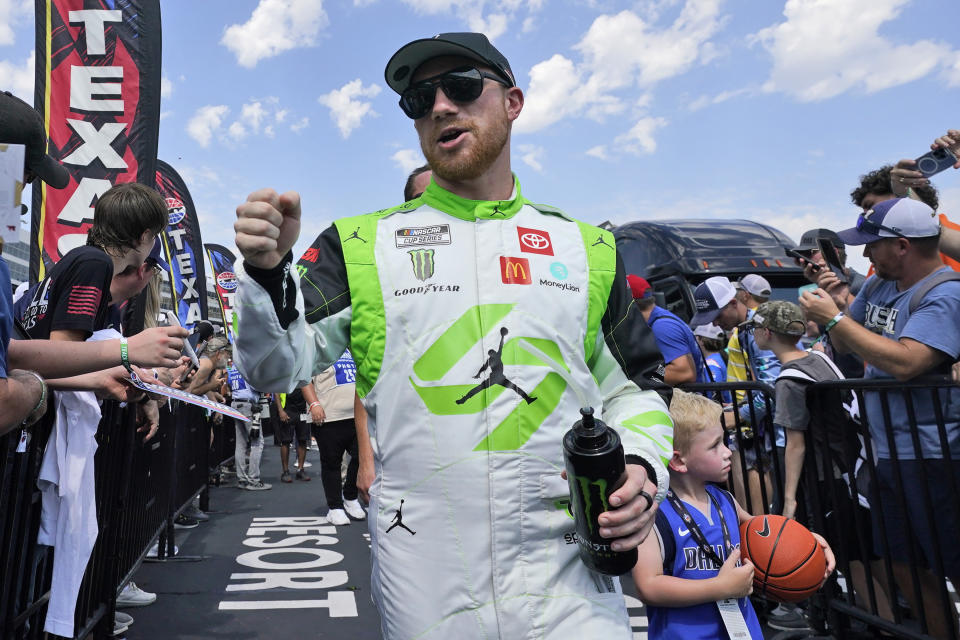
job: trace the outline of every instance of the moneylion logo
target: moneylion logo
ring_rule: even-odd
[[[407,252],[410,256],[415,277],[420,281],[424,281],[430,278],[434,275],[435,263],[434,258],[435,250],[431,249],[417,249]]]
[[[515,304],[490,304],[471,307],[428,347],[414,364],[410,382],[428,410],[435,415],[470,415],[482,412],[508,390],[502,384],[492,384],[471,394],[478,384],[470,376],[473,372],[452,377],[450,373],[462,359],[476,357],[478,343],[485,354],[505,335],[501,330],[504,320],[514,308]],[[504,366],[524,367],[514,371],[530,401],[515,393],[511,393],[512,410],[473,450],[478,451],[510,451],[520,449],[556,409],[567,386],[566,380],[550,369],[561,367],[569,370],[558,345],[554,341],[542,338],[515,336],[504,342],[499,357]],[[521,348],[520,339],[531,344],[553,362],[546,362]],[[527,385],[531,377],[529,367],[535,367],[544,373],[532,390]]]

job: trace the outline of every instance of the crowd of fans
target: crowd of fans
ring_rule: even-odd
[[[190,337],[171,314],[160,310],[160,289],[167,266],[159,237],[168,224],[167,204],[155,190],[134,182],[112,187],[97,199],[86,245],[73,249],[47,268],[41,282],[12,291],[7,263],[0,256],[0,436],[10,432],[24,448],[32,440],[35,425],[48,413],[53,414],[53,431],[45,446],[39,480],[44,502],[38,543],[53,547],[53,581],[44,630],[68,638],[74,635],[74,612],[82,578],[98,535],[93,472],[102,400],[118,401],[136,410],[137,429],[144,444],[157,436],[164,397],[143,392],[131,383],[131,376],[231,405],[250,420],[236,420],[236,457],[226,472],[236,474],[236,487],[250,491],[272,488],[259,477],[264,428],[281,443],[282,482],[291,482],[287,469],[288,447],[296,441],[298,480],[310,480],[304,453],[314,439],[327,443],[322,462],[323,484],[334,525],[367,517],[357,497],[357,441],[353,423],[354,365],[348,353],[314,384],[283,394],[264,394],[250,388],[232,363],[232,346],[222,333],[199,342],[196,363],[182,354]],[[53,188],[64,186],[65,168],[45,153],[46,139],[38,112],[8,92],[0,95],[0,141],[25,144],[24,184],[40,179]],[[118,587],[117,607],[147,606],[157,599],[131,581]],[[199,494],[175,517],[175,529],[191,529],[210,519],[199,507]],[[133,622],[130,615],[117,611],[113,630],[120,634]],[[341,465],[333,453],[352,455],[341,492]],[[210,412],[211,425],[223,421],[223,414]],[[146,554],[156,557],[160,552],[156,543]]]
[[[811,518],[798,499],[802,473],[814,473],[822,495],[853,495],[849,478],[869,456],[875,466],[877,486],[860,491],[851,505],[833,512],[832,530],[858,531],[868,544],[863,549],[855,537],[836,551],[849,561],[853,588],[864,607],[870,590],[876,593],[878,615],[890,620],[898,595],[903,595],[915,617],[925,610],[927,627],[934,637],[948,637],[949,622],[935,603],[946,576],[955,586],[960,578],[960,553],[949,541],[960,525],[960,500],[951,493],[960,482],[960,416],[956,388],[931,397],[929,390],[907,394],[863,393],[869,448],[857,436],[857,415],[851,415],[852,394],[836,398],[835,406],[848,410],[811,416],[806,391],[812,383],[855,378],[908,381],[926,375],[952,373],[960,381],[960,329],[956,322],[960,308],[960,274],[956,273],[960,235],[955,225],[938,213],[938,192],[911,159],[867,173],[850,195],[860,212],[853,227],[839,231],[823,228],[807,230],[791,253],[811,284],[797,290],[795,300],[771,300],[772,286],[761,274],[746,274],[734,283],[724,277],[711,277],[695,288],[696,313],[690,324],[696,342],[691,346],[690,328],[653,304],[653,290],[644,278],[629,276],[635,299],[655,335],[667,366],[667,383],[703,381],[759,381],[776,388],[770,416],[760,393],[753,408],[738,391],[739,421],[728,420],[727,444],[733,451],[733,488],[738,496],[749,495],[752,513],[775,512],[791,518]],[[767,622],[780,629],[802,628],[805,624],[797,609],[778,607]],[[873,273],[864,277],[846,264],[848,246],[862,246]],[[960,156],[960,131],[951,130],[931,144]],[[824,426],[814,441],[816,469],[804,465],[809,431],[814,420]],[[880,560],[885,547],[891,553],[897,593],[891,593]],[[909,548],[919,560],[919,589],[912,583]],[[834,248],[841,264],[830,265],[821,251],[825,244]],[[912,499],[902,502],[896,486],[901,481]],[[740,468],[746,468],[749,492],[745,494]],[[752,443],[747,451],[737,451],[737,441]],[[732,437],[735,421],[745,438]],[[642,575],[637,584],[649,589],[648,578]],[[718,398],[728,408],[734,398]],[[772,427],[773,438],[761,437]],[[936,506],[935,518],[927,511]]]

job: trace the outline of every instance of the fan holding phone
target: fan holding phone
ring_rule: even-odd
[[[812,282],[816,282],[822,269],[826,268],[835,273],[844,282],[850,284],[852,294],[856,295],[865,279],[863,275],[846,266],[846,257],[845,246],[835,232],[829,229],[820,228],[810,230],[804,233],[798,246],[793,249],[787,250],[787,254],[792,257],[797,265],[803,267],[805,277]]]

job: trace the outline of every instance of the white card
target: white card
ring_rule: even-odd
[[[732,598],[716,601],[720,614],[728,634],[731,640],[751,640],[751,634],[737,600]]]

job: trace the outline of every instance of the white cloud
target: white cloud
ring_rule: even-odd
[[[420,166],[424,164],[424,160],[420,151],[411,149],[401,149],[393,154],[391,158],[398,167],[408,174]]]
[[[597,158],[603,160],[608,160],[609,158],[607,151],[606,145],[598,145],[593,147],[586,151],[586,155]]]
[[[162,74],[160,87],[161,89],[161,98],[171,98],[174,88],[172,81],[166,76]]]
[[[739,96],[752,94],[755,90],[748,88],[744,88],[736,90],[723,91],[714,96],[702,95],[691,102],[688,106],[689,111],[694,112],[713,104],[719,104]]]
[[[263,132],[265,136],[271,139],[275,137],[275,129],[273,125],[268,125],[264,128]]]
[[[274,115],[276,123],[283,123],[286,118],[288,114],[288,110],[284,109],[278,109]]]
[[[26,22],[33,17],[33,3],[29,0],[0,0],[0,46],[6,46],[15,44],[16,36],[16,32],[15,27],[22,23]]]
[[[497,1],[477,0],[404,0],[404,3],[418,13],[428,15],[448,14],[451,18],[461,20],[472,31],[485,33],[490,40],[495,40],[505,32],[514,19],[520,19],[523,14],[527,15],[523,24],[534,14],[542,8],[545,0],[501,0]],[[354,0],[355,5],[361,6],[373,0]],[[453,32],[458,29],[448,29]]]
[[[300,131],[305,128],[309,125],[309,118],[305,116],[296,122],[290,125],[290,130],[296,133]]]
[[[726,22],[719,9],[721,0],[686,0],[675,20],[662,28],[653,23],[664,3],[656,3],[658,10],[648,12],[655,17],[643,18],[634,12],[626,10],[614,15],[603,15],[597,18],[574,48],[583,59],[579,64],[559,53],[532,67],[523,113],[514,127],[520,133],[537,131],[568,117],[582,116],[601,121],[610,116],[623,112],[626,107],[624,94],[639,87],[648,91],[662,81],[685,73],[693,67],[715,57],[716,49],[710,46],[710,40]]]
[[[667,125],[668,121],[661,117],[643,117],[627,132],[618,136],[614,141],[619,151],[636,155],[655,153],[657,145],[653,135],[657,130]]]
[[[186,166],[182,167],[178,167],[178,171],[184,180],[191,188],[211,186],[222,186],[223,182],[218,173],[213,169],[207,166],[195,167]]]
[[[35,52],[31,52],[27,59],[21,66],[5,61],[0,61],[0,88],[7,90],[30,104],[33,104],[33,97],[35,73],[34,69],[35,61]]]
[[[960,87],[960,52],[957,52],[952,65],[945,69],[944,73],[948,86],[953,87]]]
[[[248,21],[242,24],[235,24],[226,28],[220,42],[232,52],[241,66],[252,68],[262,59],[272,57],[291,49],[311,46],[315,43],[320,30],[327,26],[329,21],[324,9],[322,0],[261,0]]]
[[[171,111],[161,111],[160,113],[159,120],[161,121],[171,116],[175,112]]]
[[[238,121],[235,121],[228,127],[227,134],[232,140],[237,141],[244,139],[248,135],[246,127]]]
[[[199,108],[190,120],[187,127],[187,133],[203,147],[208,147],[214,133],[220,130],[224,118],[229,112],[229,108],[225,105],[209,105]]]
[[[881,25],[896,19],[911,0],[787,0],[784,10],[785,21],[763,29],[752,36],[752,40],[761,44],[773,57],[773,67],[763,90],[771,92],[785,92],[804,102],[823,100],[856,89],[871,93],[910,82],[928,75],[939,67],[950,68],[960,56],[947,45],[930,40],[920,40],[910,43],[897,43],[880,34]]]
[[[372,104],[359,98],[373,98],[380,93],[381,89],[379,85],[372,84],[363,88],[362,81],[358,78],[341,87],[319,97],[318,101],[330,109],[330,117],[336,124],[343,138],[348,138],[352,131],[359,126],[365,117],[378,115],[372,108]]]
[[[255,101],[242,106],[239,121],[250,128],[255,133],[259,131],[262,122],[267,114],[260,101]]]
[[[524,145],[519,145],[518,149],[521,153],[521,160],[527,165],[539,173],[543,173],[542,159],[545,153],[545,149],[537,145],[526,144]]]

